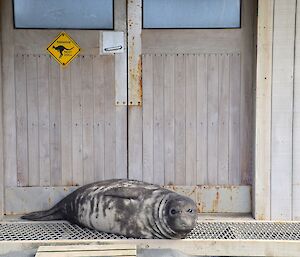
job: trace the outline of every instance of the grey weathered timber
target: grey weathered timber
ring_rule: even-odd
[[[114,240],[116,239],[110,240],[85,240],[81,241],[82,244],[89,245],[118,244],[136,244],[138,255],[142,250],[143,256],[147,256],[147,251],[156,251],[156,253],[160,253],[169,254],[171,249],[171,254],[177,257],[178,256],[194,255],[199,256],[254,256],[267,257],[271,256],[290,257],[297,256],[300,250],[300,246],[298,242],[292,241],[268,241],[246,240]],[[31,242],[0,242],[0,254],[4,254],[5,257],[11,252],[19,253],[22,252],[29,254],[34,248],[36,251],[39,246],[49,246],[78,245],[78,240],[63,240],[59,242],[52,241],[44,242],[39,241]],[[163,249],[169,249],[167,251]]]
[[[256,4],[252,1],[243,1],[242,6],[242,25],[240,29],[227,30],[179,29],[150,30],[144,29],[142,33],[143,75],[143,102],[147,103],[143,111],[142,119],[144,123],[143,132],[143,173],[148,179],[159,172],[158,176],[153,176],[163,184],[192,185],[198,184],[221,185],[247,185],[252,183],[254,152],[254,106],[253,70],[255,57],[254,46],[255,14]],[[157,110],[163,108],[164,116],[158,114]],[[131,148],[139,149],[137,145]]]
[[[216,54],[143,54],[143,61],[144,102],[143,111],[143,175],[148,181],[152,179],[155,183],[193,186],[197,184],[222,185],[240,185],[244,183],[240,168],[241,159],[240,152],[244,147],[240,140],[240,116],[241,94],[240,71],[241,61],[240,54],[223,53]],[[243,155],[245,159],[241,160],[246,162],[248,157]]]
[[[39,247],[35,256],[38,257],[43,257],[50,256],[48,257],[71,256],[69,257],[76,256],[121,256],[128,257],[137,255],[136,246],[134,245],[118,245],[115,244],[111,245],[100,245],[96,246],[86,245],[79,245],[75,246],[71,245],[61,246],[41,246]]]
[[[295,36],[296,14],[296,1],[274,1],[274,8],[273,55],[272,104],[272,139],[271,186],[271,220],[292,220],[293,205],[292,197],[293,177],[293,119],[294,97],[294,80]]]
[[[251,213],[251,186],[165,186],[169,189],[181,194],[189,197],[198,203],[198,212],[203,213]],[[27,213],[33,211],[38,211],[48,209],[75,190],[78,187],[43,187],[10,187],[5,190],[6,199],[5,203],[7,215],[15,215]],[[35,197],[35,201],[31,200]]]
[[[253,199],[253,216],[257,219],[270,219],[270,189],[271,141],[271,92],[272,70],[272,49],[273,45],[272,40],[274,1],[272,0],[260,0],[258,3],[258,14],[257,37],[257,57],[256,90],[256,111],[255,156],[255,165]]]
[[[292,210],[294,220],[300,220],[300,199],[295,196],[299,195],[300,191],[300,175],[299,171],[300,167],[300,125],[300,47],[299,49],[300,41],[300,5],[297,3],[297,11],[296,28],[295,47],[296,45],[295,52],[295,57],[294,80],[294,104],[293,137],[293,183],[292,188],[294,197],[292,198],[293,204],[293,212]]]
[[[142,63],[141,48],[142,18],[142,1],[140,0],[127,1],[127,13],[128,35],[128,97],[129,101],[128,116],[128,175],[130,179],[137,179],[141,180],[143,177],[142,170],[143,162],[142,158],[143,154],[142,148],[143,150],[142,141],[143,135],[142,106],[142,86]]]
[[[2,81],[2,74],[1,72],[0,79],[0,126],[0,220],[2,220],[4,212],[4,174],[3,151],[3,98],[2,94],[3,90]],[[0,67],[2,67],[2,37],[0,34]],[[2,23],[2,14],[0,14],[0,20]],[[2,3],[1,1],[0,6],[2,9]]]
[[[78,185],[107,178],[118,177],[127,178],[127,107],[123,105],[124,100],[127,96],[126,54],[121,56],[99,56],[99,31],[83,30],[75,30],[65,31],[85,50],[64,69],[47,54],[45,48],[57,35],[57,30],[17,30],[13,29],[12,4],[10,0],[1,1],[1,49],[5,54],[1,57],[5,64],[2,65],[1,82],[3,89],[1,117],[3,129],[3,142],[0,141],[4,151],[3,160],[3,187],[54,187]],[[126,1],[116,1],[115,8],[115,30],[126,31]],[[122,100],[122,105],[115,106],[117,98]]]

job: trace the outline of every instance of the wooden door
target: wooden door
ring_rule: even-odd
[[[83,51],[64,69],[46,52],[47,45],[59,34],[60,30],[14,29],[13,19],[12,0],[3,0],[1,8],[1,30],[3,63],[2,67],[3,101],[4,155],[5,213],[20,213],[45,208],[52,205],[64,192],[71,189],[65,187],[81,185],[103,179],[127,177],[127,108],[126,103],[118,98],[120,94],[126,99],[127,86],[126,67],[126,53],[119,55],[99,55],[99,30],[65,30],[79,44]],[[126,31],[126,1],[121,0],[114,3],[115,30]]]
[[[253,87],[254,42],[255,14],[255,1],[241,1],[241,28],[233,29],[143,29],[142,34],[143,90],[143,173],[142,177],[148,181],[162,184],[191,185],[248,185],[252,183],[253,161],[253,138],[254,134],[253,105],[254,94]]]

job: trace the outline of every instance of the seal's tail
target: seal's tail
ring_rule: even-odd
[[[22,216],[21,218],[24,219],[36,221],[42,221],[59,220],[64,219],[63,215],[62,214],[56,206],[52,207],[54,208],[44,211],[42,211],[32,212]]]

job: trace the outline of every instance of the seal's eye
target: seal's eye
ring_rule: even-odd
[[[173,216],[174,215],[176,214],[176,210],[175,209],[171,209],[170,212]]]
[[[193,210],[192,209],[188,209],[187,212],[189,213],[193,213]]]

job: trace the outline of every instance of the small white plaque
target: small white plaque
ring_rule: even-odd
[[[103,42],[100,42],[100,55],[115,54],[124,53],[124,32],[106,31],[108,32],[102,32],[100,39]]]

